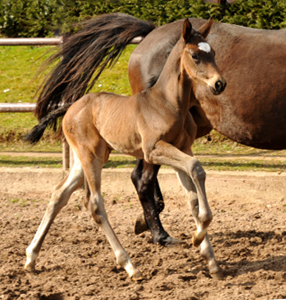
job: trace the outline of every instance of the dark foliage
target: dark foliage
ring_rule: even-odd
[[[286,27],[286,0],[239,0],[230,5],[218,5],[204,2],[203,0],[181,0],[177,1],[153,0],[87,0],[83,1],[77,0],[73,1],[67,0],[2,0],[0,3],[0,33],[5,36],[12,37],[43,37],[52,36],[76,30],[71,24],[80,22],[86,19],[99,14],[119,12],[126,13],[143,20],[149,20],[153,22],[157,25],[161,25],[167,23],[186,17],[208,18],[212,16],[214,20],[246,26],[258,28],[277,29]]]

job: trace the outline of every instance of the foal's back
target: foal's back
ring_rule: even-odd
[[[149,136],[150,142],[155,143],[158,139],[162,138],[167,141],[172,140],[177,136],[182,128],[183,119],[170,106],[166,104],[166,99],[160,99],[162,97],[154,87],[139,94],[131,96],[123,96],[111,93],[104,92],[87,94],[77,101],[70,107],[65,116],[63,122],[63,130],[68,140],[74,140],[78,144],[84,144],[94,152],[98,152],[98,148],[107,149],[106,151],[116,150],[122,153],[128,154],[138,158],[143,158],[144,154],[142,150],[142,136]],[[160,102],[164,101],[164,105]]]
[[[148,101],[144,101],[145,97],[141,95],[129,96],[123,96],[111,93],[101,92],[103,93],[91,93],[84,96],[73,104],[65,115],[63,123],[63,128],[66,135],[71,139],[76,140],[78,144],[88,143],[89,147],[97,152],[99,147],[107,148],[109,151],[114,150],[134,156],[139,158],[143,158],[141,133],[139,128],[143,125],[148,125],[145,121],[148,115]]]

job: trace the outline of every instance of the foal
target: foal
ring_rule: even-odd
[[[62,124],[64,134],[74,154],[74,164],[67,178],[56,187],[43,219],[33,240],[26,251],[27,257],[25,267],[26,271],[33,271],[35,267],[35,261],[45,237],[54,219],[61,209],[66,204],[72,192],[82,185],[85,175],[90,189],[90,196],[85,205],[98,225],[102,228],[115,254],[117,263],[124,268],[132,279],[139,281],[142,277],[140,271],[134,267],[127,253],[121,245],[108,220],[101,194],[101,173],[103,165],[108,159],[110,153],[113,149],[145,160],[151,164],[172,166],[177,172],[178,177],[186,191],[196,223],[197,230],[193,236],[193,242],[196,247],[202,242],[207,232],[207,228],[212,219],[212,214],[207,201],[204,184],[205,178],[205,172],[197,159],[192,157],[191,146],[195,138],[197,127],[189,111],[192,99],[197,88],[209,88],[214,95],[222,92],[226,84],[219,72],[214,61],[214,52],[205,40],[213,21],[208,21],[198,32],[194,31],[188,19],[186,19],[183,26],[182,36],[173,49],[156,84],[151,88],[139,94],[129,97],[121,96],[109,93],[101,93],[87,94],[71,106],[64,117]],[[59,114],[63,114],[64,108]]]

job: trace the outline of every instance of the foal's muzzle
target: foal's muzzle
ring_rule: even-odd
[[[218,95],[221,94],[224,90],[226,86],[226,81],[223,79],[221,80],[216,81],[214,87],[211,87],[211,90],[214,95]]]

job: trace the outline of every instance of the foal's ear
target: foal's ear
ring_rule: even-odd
[[[204,25],[199,28],[198,32],[205,38],[207,37],[209,33],[213,23],[213,19],[211,17]]]
[[[187,17],[186,20],[184,22],[183,26],[183,30],[182,35],[186,43],[189,40],[192,34],[192,25],[189,21]]]

